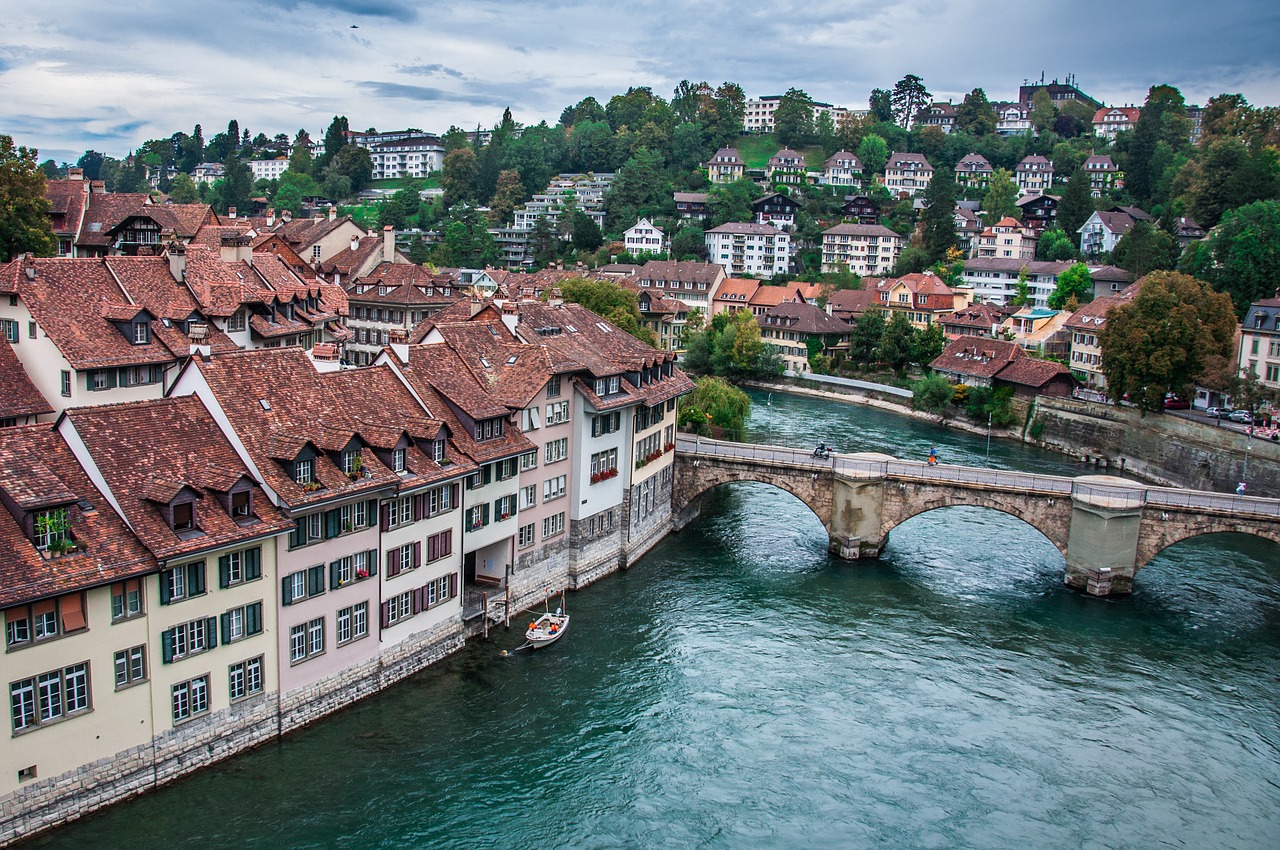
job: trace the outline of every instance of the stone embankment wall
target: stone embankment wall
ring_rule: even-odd
[[[1280,497],[1280,444],[1259,438],[1251,439],[1239,430],[1166,414],[1149,414],[1144,417],[1132,409],[1075,400],[1042,398],[1036,402],[1032,422],[1043,423],[1043,431],[1033,427],[1043,445],[1082,459],[1092,460],[1113,473],[1123,470],[1160,484],[1231,493],[1242,479],[1248,482],[1248,495]]]

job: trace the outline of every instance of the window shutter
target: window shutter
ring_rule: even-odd
[[[419,494],[413,498],[413,517],[414,521],[421,520],[425,514],[425,494]]]
[[[451,498],[450,502],[451,508],[461,506],[460,491],[460,484],[456,482],[451,485]]]
[[[261,547],[255,547],[246,551],[244,556],[245,560],[245,576],[246,580],[252,580],[261,578]]]
[[[451,599],[456,597],[458,593],[458,573],[451,573],[449,577],[449,598]]]
[[[304,526],[304,520],[300,519],[295,522],[295,526],[290,535],[289,548],[295,548],[304,545],[306,541]]]
[[[229,570],[229,565],[230,557],[227,553],[219,557],[219,588],[228,588],[230,583]]]
[[[231,637],[230,626],[230,613],[228,612],[220,615],[222,634],[222,640],[224,644],[230,641]]]
[[[396,549],[389,549],[386,554],[386,562],[387,574],[388,578],[397,576],[400,572],[400,564]]]
[[[486,465],[483,467],[482,478],[482,483],[485,485],[492,483],[494,470],[492,465]]]
[[[388,531],[390,528],[390,502],[382,505],[380,511],[380,530],[384,532]]]
[[[417,588],[412,593],[412,613],[415,615],[421,612],[423,600],[422,601],[423,589],[421,588]]]
[[[261,633],[263,629],[262,620],[262,610],[263,606],[262,602],[256,602],[246,607],[246,633],[252,635]]]
[[[413,544],[413,557],[412,568],[418,568],[421,564],[421,542],[416,540]]]
[[[173,660],[173,629],[163,631],[161,635],[162,651],[162,657],[163,663],[171,663]]]
[[[339,573],[340,561],[334,561],[329,564],[330,585],[330,589],[338,589],[340,585]]]
[[[206,621],[206,633],[208,637],[207,649],[215,648],[218,644],[218,636],[217,629],[218,623],[216,617],[209,617]]]
[[[378,552],[375,548],[367,551],[367,567],[370,578],[378,575]]]
[[[325,590],[324,583],[324,565],[320,564],[308,569],[307,573],[308,595],[311,596],[322,594]]]
[[[483,516],[482,521],[482,525],[488,525],[490,518],[490,507],[488,503],[486,503],[481,507],[483,508],[482,513]]]
[[[390,618],[390,602],[383,602],[381,605],[381,627],[384,629],[388,628],[390,624],[389,620]]]
[[[168,579],[169,570],[159,572],[159,580],[160,602],[163,606],[169,604],[171,600],[170,589],[170,583]]]
[[[291,605],[294,600],[292,594],[292,583],[289,576],[281,578],[281,594],[282,604],[287,605]]]
[[[199,595],[205,593],[206,589],[205,570],[205,563],[202,561],[189,565],[188,570],[188,586],[190,589],[189,595]]]
[[[324,515],[325,527],[325,537],[330,538],[338,536],[341,531],[339,510],[334,510],[326,511]]]

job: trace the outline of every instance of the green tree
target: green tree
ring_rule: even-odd
[[[1271,199],[1280,195],[1280,165],[1275,148],[1267,147],[1251,150],[1237,137],[1214,140],[1204,151],[1199,162],[1192,170],[1193,175],[1189,192],[1189,207],[1197,222],[1208,229],[1216,226],[1226,211],[1260,200]]]
[[[791,87],[780,99],[774,114],[774,132],[779,141],[784,145],[791,147],[802,147],[812,145],[815,137],[813,100],[806,92]]]
[[[849,357],[855,363],[868,365],[874,362],[877,358],[886,327],[885,311],[878,309],[868,309],[854,323],[850,338],[850,348]]]
[[[989,179],[986,193],[983,200],[983,220],[989,226],[997,223],[1005,217],[1017,218],[1018,208],[1016,202],[1018,195],[1018,186],[1005,168],[996,168]]]
[[[908,128],[920,110],[929,104],[932,96],[924,86],[922,78],[913,74],[907,74],[895,84],[891,97],[891,101],[895,122],[904,128]]]
[[[334,116],[325,134],[324,141],[324,152],[322,156],[322,160],[317,166],[322,168],[330,163],[347,144],[348,121],[345,116]]]
[[[681,260],[692,258],[700,261],[706,259],[706,251],[705,234],[702,228],[695,225],[689,225],[680,229],[671,239],[671,257],[675,260]]]
[[[1237,316],[1243,318],[1253,302],[1274,296],[1280,276],[1280,202],[1269,200],[1256,202],[1228,212],[1205,240],[1191,245],[1179,261],[1178,270],[1210,282],[1214,289],[1230,296]]]
[[[416,214],[421,199],[415,189],[407,187],[397,191],[390,199],[383,203],[379,210],[378,223],[380,227],[390,226],[397,230],[402,230],[408,227],[409,217]]]
[[[1057,118],[1057,110],[1054,105],[1047,89],[1039,88],[1033,97],[1029,118],[1037,133],[1043,134],[1051,128]]]
[[[1079,245],[1079,229],[1093,215],[1094,209],[1088,173],[1083,169],[1077,169],[1069,180],[1058,207],[1058,225],[1067,235],[1075,246]]]
[[[534,262],[538,266],[544,268],[553,264],[559,259],[562,247],[562,243],[548,216],[540,216],[534,223],[529,236],[528,246]]]
[[[1075,259],[1077,253],[1071,238],[1060,228],[1055,226],[1044,231],[1037,240],[1036,259],[1044,261],[1065,261]]]
[[[662,163],[661,155],[641,147],[619,170],[605,198],[606,222],[609,232],[618,232],[633,224],[640,217],[653,218],[662,213],[669,203],[673,204],[670,185]]]
[[[876,88],[872,90],[869,99],[870,116],[877,122],[890,123],[894,120],[892,93],[888,90]]]
[[[510,169],[499,172],[496,188],[489,205],[489,220],[496,224],[509,222],[512,218],[515,209],[525,198],[524,186],[517,171]]]
[[[1133,273],[1136,277],[1140,277],[1153,270],[1162,269],[1172,269],[1176,266],[1178,255],[1176,242],[1170,234],[1146,221],[1137,221],[1129,232],[1125,233],[1112,251],[1111,260],[1113,264]]]
[[[754,377],[761,358],[766,347],[761,337],[760,328],[751,312],[744,310],[734,314],[734,321],[737,331],[733,339],[731,350],[732,373],[740,377]]]
[[[752,203],[760,194],[760,189],[751,179],[743,178],[732,183],[714,186],[708,194],[707,205],[709,224],[713,227],[729,222],[745,222],[753,220],[754,215]]]
[[[940,168],[934,175],[924,193],[925,208],[921,215],[922,237],[922,247],[927,256],[927,264],[945,261],[948,250],[956,246],[955,218],[956,190],[954,171],[949,168]]]
[[[997,114],[982,88],[975,88],[965,96],[962,103],[957,107],[956,122],[956,130],[978,137],[994,134],[996,130]]]
[[[214,207],[219,214],[229,213],[230,208],[236,208],[239,215],[246,215],[249,211],[253,188],[253,175],[248,165],[240,160],[239,154],[231,153],[226,158],[223,177],[218,183],[220,203]]]
[[[311,150],[311,140],[305,129],[299,129],[294,141],[290,152],[288,169],[300,174],[311,175],[314,170],[314,160]]]
[[[1047,304],[1050,309],[1057,310],[1061,309],[1074,298],[1077,303],[1084,303],[1092,300],[1093,288],[1093,281],[1087,265],[1077,262],[1058,275],[1054,291],[1048,297]]]
[[[38,163],[38,152],[35,148],[15,147],[11,136],[0,134],[0,254],[7,261],[27,253],[43,257],[54,256],[57,246],[49,226],[50,204],[45,195],[46,178]]]
[[[1177,272],[1155,271],[1146,277],[1137,295],[1130,301],[1112,308],[1100,333],[1100,344],[1103,354],[1102,368],[1111,396],[1118,398],[1125,396],[1144,412],[1161,412],[1166,393],[1185,392],[1204,371],[1208,358],[1215,356],[1229,358],[1234,355],[1236,318],[1229,296],[1213,292],[1208,283]]]
[[[622,287],[611,281],[591,280],[576,278],[563,282],[559,288],[565,301],[579,304],[595,313],[622,330],[656,348],[657,339],[651,330],[643,326],[636,293]]]
[[[917,332],[903,311],[895,311],[886,323],[877,355],[878,360],[888,365],[899,375],[904,374],[907,367],[911,362],[915,349],[914,341]]]
[[[926,367],[942,354],[946,344],[946,337],[940,325],[935,323],[931,323],[922,330],[918,330],[913,339],[912,361]]]
[[[199,198],[197,188],[189,175],[180,172],[174,179],[169,192],[169,200],[176,204],[185,204],[196,203]]]
[[[874,175],[882,173],[887,163],[890,153],[888,145],[884,138],[876,134],[872,133],[863,137],[858,147],[857,156],[863,166],[864,174],[869,179]]]
[[[700,433],[706,433],[705,425],[710,424],[722,429],[723,436],[728,439],[739,440],[743,438],[745,421],[750,409],[750,399],[745,393],[722,378],[708,376],[696,379],[694,390],[681,401],[680,424],[693,426]]]
[[[913,389],[912,409],[939,416],[945,419],[950,411],[955,388],[946,378],[939,374],[931,374],[917,381]]]
[[[1018,278],[1015,284],[1015,295],[1008,300],[1008,305],[1014,307],[1020,307],[1029,305],[1032,301],[1029,286],[1029,278],[1027,268],[1024,266],[1020,269]]]
[[[891,274],[895,277],[922,272],[930,265],[928,253],[922,248],[915,245],[907,245],[900,254],[892,269]]]
[[[575,250],[582,252],[589,252],[597,250],[603,244],[603,238],[600,228],[590,216],[582,210],[578,209],[573,211],[572,222],[572,240]]]
[[[367,150],[352,144],[348,144],[339,150],[328,167],[329,171],[347,177],[351,182],[351,191],[357,193],[368,186],[372,176],[373,167],[371,156]]]
[[[1163,133],[1167,115],[1185,118],[1185,102],[1179,90],[1169,85],[1158,85],[1150,88],[1146,102],[1143,107],[1129,144],[1126,172],[1126,189],[1141,203],[1149,203],[1158,175],[1153,173],[1152,160]]]

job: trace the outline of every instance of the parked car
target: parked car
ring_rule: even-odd
[[[1183,410],[1190,409],[1191,405],[1190,402],[1180,399],[1175,396],[1167,396],[1164,401],[1164,408],[1167,410]]]
[[[1227,418],[1231,421],[1243,424],[1252,424],[1253,418],[1250,411],[1242,409],[1238,409],[1229,414]]]
[[[1214,418],[1227,418],[1232,412],[1231,408],[1216,407],[1208,407],[1204,412],[1207,417]]]

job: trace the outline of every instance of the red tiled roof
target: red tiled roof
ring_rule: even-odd
[[[53,409],[40,393],[31,381],[8,340],[0,335],[0,418],[30,416],[51,413]]]

